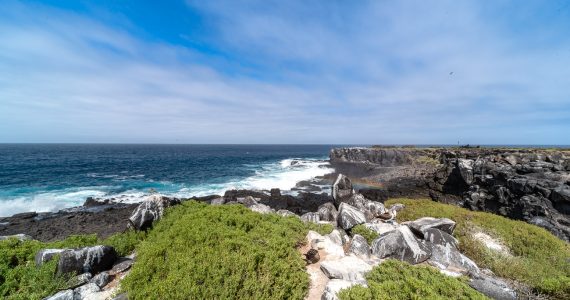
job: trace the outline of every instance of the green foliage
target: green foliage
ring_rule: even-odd
[[[294,217],[285,218],[274,214],[259,215],[240,205],[211,206],[193,201],[189,201],[167,210],[165,217],[157,223],[145,241],[141,243],[137,249],[137,262],[130,273],[121,283],[122,288],[127,291],[130,299],[304,299],[309,283],[309,278],[304,268],[305,264],[295,247],[302,244],[309,228],[324,231],[332,228],[306,224]]]
[[[460,242],[460,250],[475,261],[479,266],[489,268],[497,275],[527,284],[540,293],[548,294],[552,297],[563,299],[570,299],[570,245],[554,236],[545,229],[520,221],[513,220],[489,213],[472,211],[455,206],[426,200],[395,199],[387,201],[386,205],[397,203],[403,203],[407,207],[396,216],[400,222],[411,220],[426,216],[450,218],[457,223],[454,235]],[[473,238],[472,233],[478,229],[502,241],[510,250],[512,256],[505,255],[496,251],[490,250],[477,240]]]
[[[310,222],[307,222],[305,225],[306,229],[314,231],[322,235],[328,234],[332,232],[334,230],[334,226],[330,224],[322,223],[323,224],[318,224]],[[298,217],[291,216],[287,218],[296,218]]]
[[[436,269],[428,266],[412,266],[407,263],[395,260],[387,260],[376,267],[365,276],[368,282],[368,288],[360,286],[354,286],[348,289],[342,290],[339,294],[340,299],[345,300],[349,300],[376,299],[380,300],[435,299],[488,299],[488,298],[469,287],[466,283],[459,279],[450,277],[442,274]]]
[[[377,238],[378,238],[379,234],[376,232],[368,228],[361,224],[359,224],[352,228],[351,231],[352,234],[358,234],[364,237],[367,241],[370,246],[371,242]]]
[[[4,241],[0,241],[0,297],[7,299],[41,299],[58,291],[66,288],[69,278],[62,276],[55,276],[57,258],[45,264],[40,267],[36,267],[34,260],[36,254],[39,250],[44,249],[78,248],[100,244],[108,245],[114,247],[120,255],[126,255],[132,252],[135,246],[145,237],[144,233],[130,231],[125,233],[116,234],[104,240],[98,240],[96,235],[74,235],[60,241],[46,243],[33,240],[31,241],[20,241],[16,239],[11,239]]]

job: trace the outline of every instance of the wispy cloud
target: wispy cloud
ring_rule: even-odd
[[[570,55],[570,39],[563,28],[564,15],[550,16],[548,23],[528,24],[529,28],[517,28],[529,19],[549,17],[548,10],[537,1],[512,11],[511,21],[506,23],[500,9],[511,8],[509,1],[493,5],[462,1],[375,1],[358,3],[289,1],[188,1],[188,10],[200,14],[208,31],[197,37],[226,58],[181,45],[141,38],[124,28],[99,21],[96,17],[39,5],[12,3],[0,5],[0,120],[0,141],[153,142],[238,143],[454,143],[458,140],[467,143],[516,143],[569,144],[570,112]]]

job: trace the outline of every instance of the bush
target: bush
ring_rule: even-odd
[[[352,235],[357,234],[358,234],[364,237],[367,241],[369,245],[371,245],[373,240],[375,240],[379,235],[378,233],[368,228],[361,224],[359,224],[352,228],[351,231]]]
[[[356,286],[343,290],[339,294],[339,298],[343,300],[349,300],[376,299],[380,300],[435,299],[488,299],[488,298],[469,287],[464,281],[441,274],[437,269],[427,266],[413,266],[407,263],[391,259],[382,263],[366,275],[368,283],[368,287]]]
[[[303,243],[308,229],[319,229],[323,233],[331,227],[306,224],[294,217],[285,218],[274,214],[261,215],[239,205],[211,206],[193,201],[189,201],[167,210],[165,217],[157,223],[145,241],[141,243],[137,249],[137,262],[130,273],[121,283],[122,289],[128,293],[130,299],[303,299],[308,289],[309,281],[304,262],[296,247]]]
[[[68,283],[69,277],[65,276],[54,276],[57,265],[57,258],[45,264],[40,267],[36,267],[34,260],[36,254],[39,250],[49,248],[78,248],[100,244],[112,246],[116,249],[119,255],[126,255],[132,252],[134,248],[146,235],[141,232],[137,233],[133,231],[116,234],[104,240],[98,240],[96,235],[74,235],[60,241],[46,243],[33,240],[29,241],[20,241],[16,239],[11,239],[0,242],[0,296],[6,299],[41,299],[67,287]]]
[[[543,228],[520,221],[513,220],[489,213],[472,211],[459,207],[426,200],[395,199],[387,201],[387,205],[399,202],[405,204],[406,208],[397,215],[398,221],[414,220],[421,217],[428,216],[453,219],[457,224],[454,235],[460,242],[460,250],[466,255],[471,258],[481,267],[489,268],[497,275],[527,284],[538,292],[562,299],[570,299],[570,248],[569,244],[559,239]],[[481,230],[499,239],[510,249],[512,256],[503,255],[496,251],[490,250],[472,237],[473,230]]]

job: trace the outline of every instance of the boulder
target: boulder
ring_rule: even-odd
[[[361,285],[365,286],[365,282],[363,281],[352,281],[337,279],[332,279],[326,284],[324,292],[321,297],[321,300],[337,300],[339,299],[337,295],[342,289],[346,289],[352,286],[357,285]]]
[[[36,266],[40,266],[46,262],[50,261],[51,259],[62,252],[71,249],[41,249],[35,256],[35,262]]]
[[[349,246],[348,253],[349,255],[352,254],[360,258],[364,259],[368,259],[370,256],[370,248],[367,241],[363,236],[356,234],[355,234],[352,239]]]
[[[210,204],[213,205],[221,205],[225,204],[226,201],[225,200],[223,197],[217,197],[217,198],[210,200]]]
[[[113,276],[114,275],[124,272],[131,268],[134,263],[134,260],[129,258],[125,258],[123,257],[116,261],[109,272],[109,274]]]
[[[236,200],[238,203],[242,204],[247,207],[250,207],[259,203],[251,196],[247,196],[245,197],[241,197]]]
[[[74,291],[70,289],[66,290],[64,290],[57,293],[51,296],[44,299],[45,300],[74,300]]]
[[[457,248],[458,244],[458,241],[454,237],[447,233],[435,228],[429,228],[424,231],[424,240],[428,241],[434,244],[445,246],[449,245],[452,248]]]
[[[71,288],[75,288],[79,286],[81,286],[89,282],[92,278],[93,277],[91,273],[87,272],[74,277],[70,279],[68,283],[70,285],[67,287]]]
[[[334,205],[338,208],[342,202],[351,197],[354,193],[353,187],[351,182],[349,178],[341,174],[340,173],[332,186],[332,191],[331,193],[334,201]]]
[[[105,286],[112,280],[112,276],[110,276],[108,272],[104,271],[106,272],[102,272],[93,277],[90,281],[91,283],[95,283],[99,288],[103,288]]]
[[[117,256],[115,249],[109,246],[100,246],[87,247],[75,250],[68,250],[61,252],[59,262],[57,268],[57,274],[76,273],[78,274],[86,272],[97,273],[111,268],[116,260]]]
[[[394,230],[399,226],[390,223],[382,222],[376,222],[372,223],[365,223],[364,226],[369,229],[374,231],[380,235]]]
[[[323,204],[318,207],[318,213],[320,220],[325,221],[327,221],[336,222],[337,218],[338,212],[336,208],[332,202],[328,202],[324,204]]]
[[[373,254],[380,258],[392,258],[401,260],[413,264],[418,264],[428,259],[431,255],[430,249],[423,243],[417,240],[411,230],[406,226],[400,226],[395,230],[382,235],[373,241],[372,246],[372,254]]]
[[[137,230],[146,230],[152,227],[152,223],[156,220],[160,219],[164,212],[165,208],[175,205],[180,203],[180,200],[175,198],[169,198],[161,195],[156,194],[150,196],[136,208],[129,219],[129,225]]]
[[[344,243],[343,237],[340,232],[339,230],[335,229],[330,233],[326,235],[331,241],[338,245],[342,246]]]
[[[347,230],[352,228],[357,225],[367,222],[365,214],[356,208],[346,203],[341,203],[340,205],[339,212],[337,220],[339,226],[343,229]]]
[[[317,223],[320,221],[319,214],[315,212],[310,212],[306,213],[301,216],[301,220],[305,222],[310,222]]]
[[[86,299],[91,298],[93,294],[100,292],[102,290],[94,283],[88,283],[86,284],[81,286],[75,289],[74,290],[74,299],[80,300],[81,299]]]
[[[550,196],[552,201],[555,202],[565,202],[570,203],[570,187],[568,186],[562,186],[552,190],[552,191]]]
[[[469,159],[458,159],[457,162],[457,166],[461,175],[462,178],[467,185],[469,185],[473,183],[474,174],[473,173],[473,169],[474,161]]]
[[[330,236],[323,236],[314,231],[309,231],[306,238],[308,243],[313,249],[322,250],[326,252],[328,257],[341,257],[345,256],[344,250],[342,246],[338,244],[331,240]]]
[[[404,223],[408,226],[418,235],[423,236],[425,230],[431,228],[435,228],[452,235],[456,222],[446,218],[440,218],[424,217],[410,222]]]
[[[336,260],[326,260],[322,262],[320,267],[323,272],[328,278],[333,279],[340,279],[354,281],[361,280],[365,280],[364,275],[368,272],[372,270],[372,267],[363,260],[355,256],[346,256]]]
[[[454,247],[450,244],[445,245],[428,243],[427,244],[432,254],[428,261],[429,264],[442,270],[450,271],[455,273],[459,273],[466,275],[477,276],[480,272],[478,266],[470,259],[462,254]]]
[[[292,216],[299,217],[296,214],[288,210],[282,209],[281,209],[276,212],[276,213],[281,216],[286,217]]]
[[[251,206],[250,205],[249,209],[255,212],[257,212],[263,214],[273,213],[274,211],[273,209],[266,205],[262,204],[255,204]]]
[[[499,300],[513,300],[517,299],[517,295],[515,291],[505,282],[499,279],[488,276],[483,275],[476,278],[471,279],[468,283],[472,288],[487,296],[492,299]]]

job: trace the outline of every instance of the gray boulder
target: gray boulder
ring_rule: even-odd
[[[332,195],[334,202],[334,204],[337,208],[340,207],[341,202],[343,202],[354,194],[354,190],[353,189],[352,184],[349,178],[341,174],[339,174],[336,180],[332,186]]]
[[[35,262],[36,266],[40,266],[45,263],[49,261],[54,257],[62,252],[71,249],[41,249],[35,256]]]
[[[468,283],[471,287],[492,299],[499,300],[513,300],[517,299],[517,295],[515,291],[506,283],[502,280],[483,275],[477,278],[471,279]]]
[[[363,225],[367,228],[374,231],[380,235],[394,230],[399,226],[389,223],[382,222],[380,221],[381,222],[366,223]]]
[[[336,260],[326,260],[322,262],[320,267],[323,272],[328,278],[333,279],[339,279],[355,281],[360,280],[365,280],[365,274],[373,269],[372,267],[363,260],[354,256],[345,256],[341,258]]]
[[[87,272],[74,277],[70,279],[68,288],[74,288],[85,284],[89,282],[92,278],[93,277],[92,274]]]
[[[250,207],[259,203],[251,196],[245,196],[247,197],[243,197],[237,198],[237,202],[242,204],[247,207]]]
[[[69,289],[68,290],[64,290],[57,293],[51,296],[44,299],[45,300],[74,300],[74,294],[73,290]]]
[[[102,272],[93,277],[90,281],[91,283],[95,283],[99,288],[103,288],[105,286],[112,280],[112,276],[110,276],[108,272],[104,271],[106,272]]]
[[[226,200],[222,197],[217,197],[219,198],[215,198],[210,201],[210,204],[213,205],[221,205],[225,204]]]
[[[261,213],[262,214],[266,214],[275,212],[272,208],[266,205],[262,204],[255,204],[251,206],[250,205],[249,209],[255,212]]]
[[[452,234],[455,227],[455,222],[449,219],[445,218],[440,218],[424,217],[410,222],[404,223],[408,226],[418,235],[422,236],[427,229],[434,228],[438,229],[449,234]]]
[[[417,264],[427,260],[431,255],[430,249],[423,243],[416,239],[414,235],[407,226],[400,226],[395,230],[382,235],[372,242],[372,254],[373,254],[380,258],[392,258],[401,260],[413,264]]]
[[[344,244],[344,240],[342,235],[339,230],[335,229],[330,233],[326,235],[332,242],[336,244],[341,246]]]
[[[457,166],[461,175],[462,179],[466,182],[465,183],[469,185],[473,183],[474,174],[473,173],[473,169],[474,161],[469,159],[458,159],[457,162]]]
[[[328,202],[324,204],[323,204],[318,207],[318,213],[320,220],[325,221],[337,222],[336,221],[338,213],[338,212],[336,208],[332,202]]]
[[[100,292],[102,290],[94,283],[88,283],[86,284],[81,286],[75,289],[74,290],[74,299],[77,300],[82,300],[88,298],[93,294]]]
[[[302,215],[301,216],[301,220],[305,222],[310,222],[317,223],[320,221],[319,214],[315,212],[309,212]]]
[[[470,259],[462,254],[454,247],[450,244],[444,245],[428,243],[427,244],[432,254],[428,261],[429,264],[443,270],[449,271],[455,273],[459,273],[472,276],[478,276],[480,272],[478,266]]]
[[[445,246],[449,245],[453,248],[457,248],[458,244],[458,241],[454,237],[447,233],[435,228],[429,228],[424,231],[424,240],[428,241],[434,244]]]
[[[341,203],[339,208],[339,212],[337,220],[339,226],[343,229],[347,230],[352,228],[357,225],[365,223],[367,219],[366,218],[365,214],[356,208],[346,203]]]
[[[114,275],[124,272],[129,269],[131,268],[134,263],[134,260],[129,258],[120,258],[120,259],[116,261],[109,272],[109,274],[113,276]]]
[[[352,239],[349,246],[348,252],[349,254],[353,254],[358,257],[364,259],[368,259],[370,256],[370,248],[367,241],[363,236],[356,234],[355,234]]]
[[[75,250],[68,250],[61,252],[59,262],[57,268],[57,274],[74,273],[80,274],[85,272],[96,273],[110,269],[115,261],[117,260],[117,255],[115,249],[109,246],[100,246],[87,247]]]
[[[155,194],[150,196],[136,208],[129,219],[129,225],[133,228],[137,230],[146,230],[152,227],[152,223],[157,220],[161,218],[166,208],[180,203],[180,200],[175,198],[169,198],[161,195]]]

